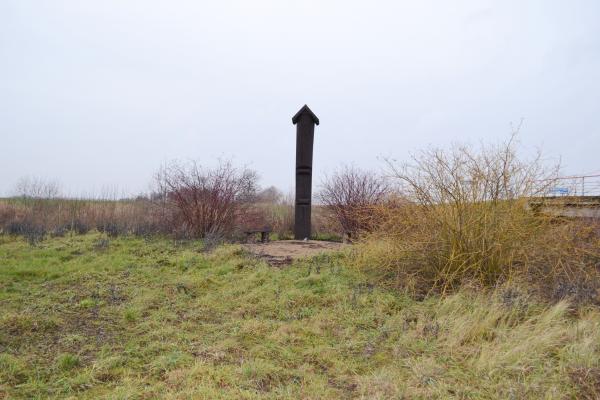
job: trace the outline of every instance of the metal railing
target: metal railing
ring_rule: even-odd
[[[600,196],[600,174],[595,174],[591,175],[587,175],[564,177],[557,178],[557,185],[550,189],[549,194],[551,196]]]

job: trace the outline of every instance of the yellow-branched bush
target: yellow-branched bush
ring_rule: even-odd
[[[456,147],[448,151],[429,150],[414,158],[415,165],[400,167],[390,164],[393,176],[400,185],[402,196],[375,209],[369,217],[378,228],[366,236],[354,250],[354,264],[386,283],[405,288],[419,294],[434,291],[444,293],[466,283],[489,287],[513,279],[525,280],[540,288],[551,289],[560,297],[574,294],[580,288],[595,285],[600,261],[600,241],[593,225],[577,220],[569,220],[538,212],[528,205],[532,197],[543,196],[553,185],[557,170],[544,168],[539,157],[530,162],[518,159],[512,140],[506,144],[474,150],[469,147]]]

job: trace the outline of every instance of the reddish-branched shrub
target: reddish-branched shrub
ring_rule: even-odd
[[[371,171],[365,171],[346,166],[325,178],[321,185],[321,189],[318,194],[318,199],[339,226],[348,239],[356,238],[362,231],[371,231],[374,216],[373,209],[384,202],[389,196],[391,192],[390,187],[384,178]]]
[[[172,223],[177,227],[185,229],[194,237],[201,237],[218,234],[227,235],[233,232],[238,221],[250,205],[256,193],[257,174],[252,170],[235,168],[230,162],[221,162],[216,168],[204,168],[194,162],[184,164],[176,162],[162,168],[156,176],[160,195],[166,204],[174,210]]]

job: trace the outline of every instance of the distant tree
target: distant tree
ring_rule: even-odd
[[[274,186],[270,186],[262,190],[257,193],[256,198],[257,202],[269,203],[273,203],[273,204],[281,202],[284,196],[282,192]]]
[[[55,181],[50,181],[35,177],[23,177],[16,183],[14,190],[14,194],[19,197],[37,199],[48,199],[60,196],[60,185]]]
[[[355,167],[345,166],[332,175],[325,178],[321,185],[321,189],[316,197],[322,203],[338,223],[349,240],[358,236],[361,231],[370,230],[372,223],[371,217],[376,206],[384,202],[391,192],[391,188],[384,178],[371,171],[360,170]]]

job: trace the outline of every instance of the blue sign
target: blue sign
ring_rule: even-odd
[[[558,195],[568,195],[570,191],[569,190],[568,188],[562,187],[555,187],[550,190],[550,193]]]

